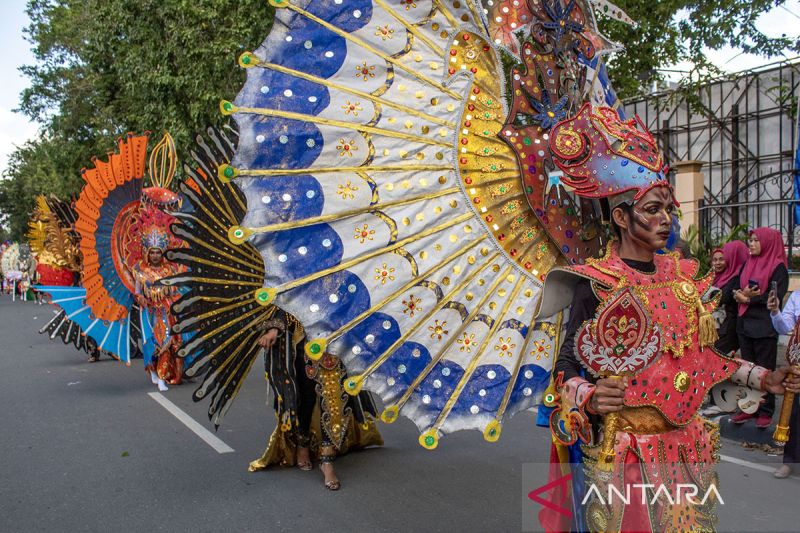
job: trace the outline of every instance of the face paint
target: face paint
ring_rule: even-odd
[[[666,244],[671,232],[672,220],[674,209],[674,201],[671,191],[665,187],[658,187],[649,191],[636,203],[630,211],[631,215],[631,224],[627,231],[628,237],[638,246],[651,251],[662,249]]]

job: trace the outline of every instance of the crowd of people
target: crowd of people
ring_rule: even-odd
[[[769,369],[775,369],[778,362],[778,347],[779,335],[790,335],[794,331],[800,311],[796,306],[800,298],[800,292],[791,293],[782,311],[781,304],[786,299],[789,283],[787,254],[781,233],[773,228],[761,227],[749,231],[747,244],[736,239],[712,251],[712,267],[715,274],[714,285],[719,291],[719,306],[725,312],[718,328],[719,338],[714,346],[721,352],[732,355],[738,352],[743,359]],[[775,395],[767,393],[754,412],[740,411],[732,416],[731,422],[740,426],[753,420],[757,428],[766,429],[772,425],[775,409]],[[794,433],[784,447],[783,465],[774,472],[775,478],[785,478],[792,474],[792,466],[800,456],[800,442]],[[791,418],[792,427],[800,427],[797,411],[797,398],[795,398]]]

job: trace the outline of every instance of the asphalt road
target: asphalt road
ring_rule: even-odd
[[[266,386],[259,371],[252,374],[216,436],[235,451],[220,454],[147,394],[155,391],[137,360],[129,368],[110,360],[88,365],[84,354],[36,332],[52,314],[54,307],[12,302],[6,295],[0,296],[0,402],[3,422],[0,437],[0,532],[52,531],[348,531],[520,531],[524,516],[534,515],[540,507],[525,496],[539,481],[522,478],[523,464],[548,461],[549,434],[534,425],[534,414],[526,412],[507,422],[499,443],[487,444],[477,432],[462,432],[444,437],[436,451],[426,451],[417,444],[417,428],[407,420],[380,426],[387,446],[342,457],[336,462],[343,489],[335,493],[324,490],[321,473],[280,468],[253,474],[247,472],[247,462],[259,456],[274,425],[274,414],[266,405]],[[800,479],[774,480],[770,472],[778,458],[742,449],[738,443],[726,440],[721,453],[745,463],[722,462],[721,488],[725,503],[720,509],[719,531],[795,531]],[[191,385],[173,387],[162,395],[207,429],[206,405],[191,402]]]

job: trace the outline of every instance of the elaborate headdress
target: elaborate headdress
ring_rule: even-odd
[[[151,186],[144,189],[142,193],[142,205],[139,216],[139,220],[131,229],[139,233],[142,249],[142,256],[146,259],[147,253],[152,249],[158,249],[163,252],[171,246],[180,246],[180,242],[172,242],[174,239],[169,228],[174,218],[165,212],[179,207],[180,197],[170,189],[176,169],[177,163],[176,151],[173,139],[169,133],[165,133],[160,142],[153,147],[149,158],[148,173]]]
[[[165,213],[156,207],[142,208],[139,224],[134,225],[132,229],[138,229],[141,233],[141,237],[142,255],[145,256],[152,249],[158,249],[163,252],[170,247],[171,235],[169,228],[170,224],[174,221],[173,217]]]
[[[622,201],[638,200],[650,189],[657,186],[670,186],[666,179],[667,169],[655,141],[638,116],[630,120],[622,120],[614,109],[606,107],[593,107],[587,102],[575,116],[561,121],[554,127],[549,141],[554,162],[563,173],[562,183],[573,189],[576,194],[585,198],[598,199],[615,197],[624,193],[634,193],[618,198]]]
[[[180,197],[170,189],[175,173],[177,165],[177,157],[173,137],[166,131],[160,142],[153,147],[149,158],[148,173],[151,186],[143,190],[142,199],[143,207],[155,207],[165,210],[177,209],[180,205]]]

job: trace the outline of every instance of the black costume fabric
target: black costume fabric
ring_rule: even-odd
[[[177,353],[181,357],[193,356],[193,360],[186,366],[185,375],[202,377],[202,382],[192,395],[195,402],[210,397],[208,417],[217,427],[238,395],[241,385],[263,350],[258,343],[259,338],[272,328],[280,330],[279,339],[265,355],[267,378],[275,396],[275,407],[278,423],[263,458],[251,464],[251,470],[258,470],[270,464],[294,464],[296,445],[308,438],[313,452],[327,442],[339,451],[358,446],[383,444],[374,423],[375,408],[369,396],[361,395],[350,399],[340,384],[346,375],[340,360],[325,355],[314,365],[306,365],[303,350],[305,335],[301,324],[293,317],[256,296],[263,285],[266,267],[261,256],[250,242],[233,245],[228,237],[228,229],[241,223],[246,211],[246,199],[239,187],[219,177],[219,166],[230,162],[237,136],[233,130],[220,131],[209,129],[207,138],[198,136],[196,149],[192,151],[193,163],[184,166],[186,178],[179,186],[184,199],[183,211],[174,214],[178,222],[171,227],[175,235],[187,243],[188,247],[167,250],[166,259],[187,267],[187,272],[159,280],[162,285],[178,287],[182,295],[171,308],[176,320],[172,330],[188,339]]]
[[[267,380],[274,397],[273,403],[278,425],[270,437],[264,454],[250,464],[250,471],[262,470],[271,465],[293,466],[296,462],[296,446],[308,447],[312,458],[319,459],[323,454],[328,456],[370,446],[378,446],[384,444],[375,426],[376,408],[370,395],[365,392],[353,397],[346,394],[342,386],[346,373],[339,359],[323,357],[319,362],[308,361],[303,351],[305,337],[302,327],[295,318],[276,307],[274,313],[258,327],[262,334],[273,328],[280,332],[277,342],[268,350],[264,350],[264,361]]]

